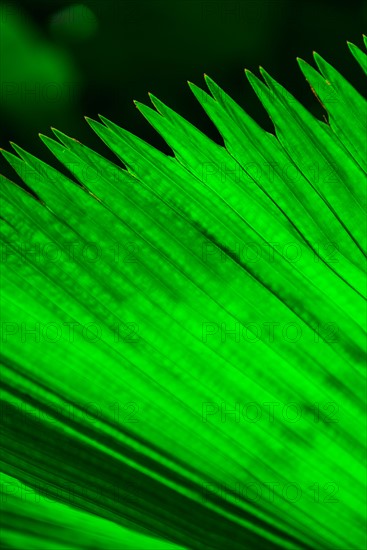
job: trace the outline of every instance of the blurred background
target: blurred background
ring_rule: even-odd
[[[187,86],[187,79],[204,88],[203,72],[207,73],[252,115],[262,126],[271,132],[272,124],[244,76],[244,67],[258,73],[259,64],[283,84],[317,116],[322,117],[322,108],[314,98],[299,69],[296,60],[297,55],[312,63],[312,51],[316,50],[338,69],[361,91],[364,85],[362,71],[353,60],[346,44],[347,39],[363,48],[362,33],[366,32],[367,2],[360,0],[350,0],[341,2],[282,0],[192,0],[174,1],[86,0],[82,3],[53,0],[24,0],[0,3],[0,147],[10,149],[9,141],[13,141],[44,160],[59,165],[38,138],[39,132],[51,135],[51,125],[94,148],[109,158],[116,159],[94,134],[84,119],[84,115],[94,118],[100,113],[164,151],[170,152],[162,140],[139,113],[133,103],[133,98],[149,104],[148,91],[153,93],[219,143],[221,138],[198,104]],[[1,158],[0,172],[6,175],[14,174]]]

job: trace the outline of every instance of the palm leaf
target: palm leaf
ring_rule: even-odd
[[[115,164],[81,143],[54,129],[55,139],[41,135],[41,140],[67,170],[68,176],[12,143],[15,153],[1,152],[31,192],[2,176],[2,405],[3,416],[2,505],[8,525],[2,534],[5,548],[161,548],[222,549],[226,548],[359,549],[364,546],[366,287],[366,101],[337,70],[315,53],[316,69],[299,59],[301,70],[327,112],[327,121],[319,121],[262,68],[263,82],[247,70],[247,77],[274,124],[275,135],[265,131],[209,77],[205,77],[210,94],[190,83],[190,88],[223,137],[224,146],[217,144],[151,94],[154,109],[137,102],[137,107],[173,150],[169,157],[102,116],[100,121],[86,120],[117,158]],[[366,55],[356,46],[348,44],[355,59],[366,72]]]

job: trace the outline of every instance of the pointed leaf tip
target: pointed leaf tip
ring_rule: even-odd
[[[165,106],[162,101],[158,99],[155,95],[151,94],[149,96],[152,103],[159,113],[159,106],[162,108],[166,107]]]
[[[250,70],[249,69],[245,69],[245,73],[248,78],[252,78],[251,77],[255,78],[255,77],[254,73]]]
[[[15,143],[11,141],[9,141],[10,144],[13,149],[21,156],[20,154],[23,150],[20,146]]]
[[[270,79],[270,76],[264,68],[260,65],[259,66],[259,71],[261,75],[265,78],[269,77]]]
[[[140,112],[142,108],[146,108],[146,105],[143,103],[137,100],[134,100],[134,103],[136,107]]]
[[[210,84],[215,85],[216,85],[209,75],[208,74],[204,74],[204,78],[205,82],[208,87],[209,88],[210,88]]]
[[[113,125],[112,121],[109,120],[109,119],[104,116],[100,114],[98,116],[101,122],[102,122],[108,127],[109,125]],[[97,121],[96,121],[97,123],[99,122]]]
[[[279,83],[262,67],[260,67],[260,73],[265,83],[269,88],[272,87],[279,86]]]
[[[97,124],[97,121],[96,121],[90,117],[86,116],[84,117],[86,121],[91,127],[96,124]]]
[[[298,64],[301,66],[301,65],[305,66],[309,66],[309,63],[308,63],[303,59],[299,57],[296,58]]]

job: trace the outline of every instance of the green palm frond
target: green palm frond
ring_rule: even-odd
[[[205,76],[209,94],[190,82],[190,88],[223,137],[224,146],[218,145],[151,94],[154,109],[137,102],[136,106],[172,149],[174,156],[168,156],[107,119],[86,121],[118,159],[115,164],[81,143],[54,129],[56,140],[41,134],[42,141],[67,170],[68,176],[12,143],[15,153],[1,152],[33,194],[6,178],[1,177],[2,303],[2,412],[3,416],[2,507],[7,524],[2,533],[5,548],[80,549],[228,549],[261,548],[362,550],[365,546],[366,240],[367,102],[355,88],[320,55],[315,54],[316,69],[299,59],[300,68],[328,115],[320,122],[262,68],[262,80],[246,70],[247,77],[274,124],[275,135],[265,131],[209,77]],[[354,44],[348,44],[356,61],[366,73],[366,54]]]

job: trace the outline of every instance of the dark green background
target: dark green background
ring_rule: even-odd
[[[207,73],[248,110],[262,125],[271,131],[272,125],[246,79],[243,69],[248,68],[256,73],[260,64],[294,94],[317,116],[322,117],[322,108],[314,98],[297,66],[296,55],[312,63],[312,51],[316,50],[349,78],[359,90],[363,88],[363,77],[346,46],[347,39],[361,46],[367,12],[366,1],[333,2],[285,0],[203,1],[129,1],[119,0],[85,1],[79,10],[65,12],[74,2],[34,0],[1,4],[1,93],[0,97],[1,125],[0,146],[7,149],[11,140],[47,160],[53,159],[36,135],[40,132],[50,135],[51,125],[93,147],[111,159],[113,154],[100,143],[84,120],[84,114],[96,119],[99,112],[167,152],[168,148],[136,109],[132,101],[136,99],[149,104],[148,91],[152,92],[220,143],[220,137],[198,105],[186,83],[187,79],[205,88],[203,73]],[[1,172],[11,173],[2,160]]]

